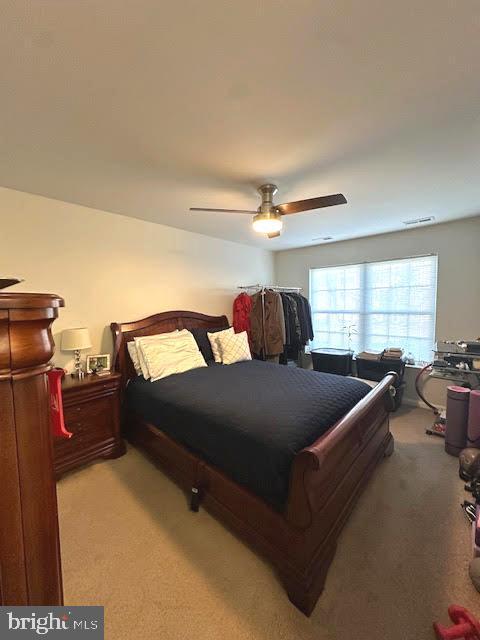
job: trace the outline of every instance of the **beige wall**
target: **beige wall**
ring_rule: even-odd
[[[12,190],[0,188],[0,274],[21,277],[26,280],[15,290],[53,292],[65,297],[65,306],[54,326],[56,342],[60,329],[85,325],[90,329],[93,343],[92,354],[111,352],[110,322],[136,320],[156,312],[175,309],[187,309],[216,315],[226,313],[231,319],[231,308],[237,285],[272,280],[273,259],[270,252],[189,232]],[[71,366],[71,355],[57,351],[55,362],[60,366]]]
[[[54,326],[56,338],[63,327],[89,326],[93,341],[92,353],[111,352],[110,322],[134,320],[159,311],[180,308],[231,316],[231,306],[237,284],[273,280],[282,285],[301,286],[308,292],[309,268],[340,264],[394,258],[433,252],[439,255],[437,314],[437,336],[444,338],[476,338],[480,333],[480,217],[418,229],[275,253],[205,236],[12,190],[0,188],[1,235],[0,274],[24,277],[26,282],[15,288],[22,291],[47,291],[63,295],[66,304]],[[430,398],[443,404],[445,385],[431,382],[427,389]],[[59,366],[71,366],[70,354],[57,352],[55,360]],[[415,400],[413,385],[415,370],[410,370],[407,381],[409,400]]]
[[[377,260],[391,259],[430,253],[438,253],[438,276],[436,334],[438,338],[477,338],[480,334],[480,216],[455,222],[341,242],[279,252],[275,253],[275,272],[277,282],[282,285],[301,286],[308,292],[310,268]],[[442,382],[430,381],[427,388],[428,396],[437,402],[445,404],[445,386]],[[416,400],[413,381],[417,370],[409,370],[407,382],[407,395],[410,400]]]

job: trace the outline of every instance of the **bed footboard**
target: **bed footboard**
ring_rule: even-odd
[[[349,471],[362,450],[377,433],[388,416],[390,388],[395,380],[395,373],[386,375],[379,384],[325,434],[309,447],[304,449],[295,457],[291,473],[289,497],[286,513],[287,520],[295,527],[305,528],[311,525],[315,515],[324,505],[327,499]],[[386,426],[385,436],[390,441],[392,437]]]
[[[290,563],[298,569],[283,576],[290,599],[307,615],[311,613],[322,591],[329,566],[335,553],[337,537],[350,512],[379,460],[393,451],[393,438],[389,430],[389,413],[392,409],[391,389],[396,377],[394,373],[386,375],[370,393],[315,443],[298,454],[295,458],[291,474],[289,496],[285,516],[290,526],[298,532],[300,544],[290,546]]]

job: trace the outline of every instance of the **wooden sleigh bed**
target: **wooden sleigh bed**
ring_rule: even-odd
[[[282,514],[254,494],[228,477],[216,467],[210,465],[156,427],[131,412],[124,403],[123,416],[124,434],[130,442],[144,451],[181,486],[192,493],[192,509],[196,510],[200,504],[269,560],[276,569],[292,603],[308,616],[312,612],[323,589],[328,569],[334,555],[339,534],[368,479],[379,461],[393,452],[393,438],[389,431],[389,411],[393,408],[391,395],[395,378],[395,373],[387,375],[349,412],[311,445],[295,455],[291,470],[287,502]],[[122,374],[123,389],[136,374],[128,354],[127,343],[137,337],[172,331],[176,329],[216,329],[228,327],[227,316],[211,316],[185,311],[169,311],[133,322],[111,325],[114,341],[114,368]]]

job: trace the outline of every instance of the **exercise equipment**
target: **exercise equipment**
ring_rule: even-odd
[[[480,557],[476,557],[471,560],[469,567],[469,575],[477,591],[480,592]]]
[[[476,506],[474,515],[474,519],[471,526],[472,526],[471,536],[472,542],[472,554],[474,558],[480,558],[480,507]]]
[[[480,479],[476,479],[472,480],[464,486],[465,491],[470,492],[477,503],[480,503]]]
[[[468,426],[467,432],[468,444],[469,447],[475,447],[480,448],[480,390],[472,390],[470,393],[469,407]]]
[[[480,449],[468,447],[462,450],[459,455],[459,475],[462,480],[469,481],[475,481],[480,480]]]
[[[469,523],[472,524],[475,522],[476,514],[476,509],[475,504],[469,502],[465,500],[462,505],[460,505]]]
[[[436,435],[445,438],[445,430],[446,420],[439,408],[427,400],[423,393],[421,382],[423,380],[423,376],[432,371],[433,367],[433,363],[429,363],[420,370],[417,375],[415,381],[415,387],[417,394],[420,398],[433,412],[435,417],[432,427],[426,429],[426,434],[431,435]]]
[[[433,363],[429,363],[422,368],[418,373],[415,380],[415,388],[417,393],[420,398],[426,405],[432,409],[433,413],[438,417],[441,413],[439,408],[434,405],[426,399],[421,388],[420,382],[423,376],[427,371],[430,373],[433,367]]]
[[[467,434],[468,420],[470,389],[463,387],[453,385],[448,387],[447,392],[447,417],[445,439],[445,451],[451,455],[458,456],[467,444]]]
[[[438,640],[454,640],[458,639],[471,640],[480,640],[480,621],[476,618],[466,609],[457,605],[451,605],[448,609],[448,613],[450,618],[455,625],[451,627],[445,627],[436,622],[432,624]]]

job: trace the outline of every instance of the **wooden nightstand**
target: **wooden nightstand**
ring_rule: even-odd
[[[86,375],[83,379],[79,380],[67,374],[62,383],[62,391],[66,429],[74,434],[69,440],[54,438],[55,471],[57,478],[64,473],[98,458],[115,458],[125,454],[125,446],[120,433],[120,390],[121,378],[118,373],[112,373],[107,376]]]

